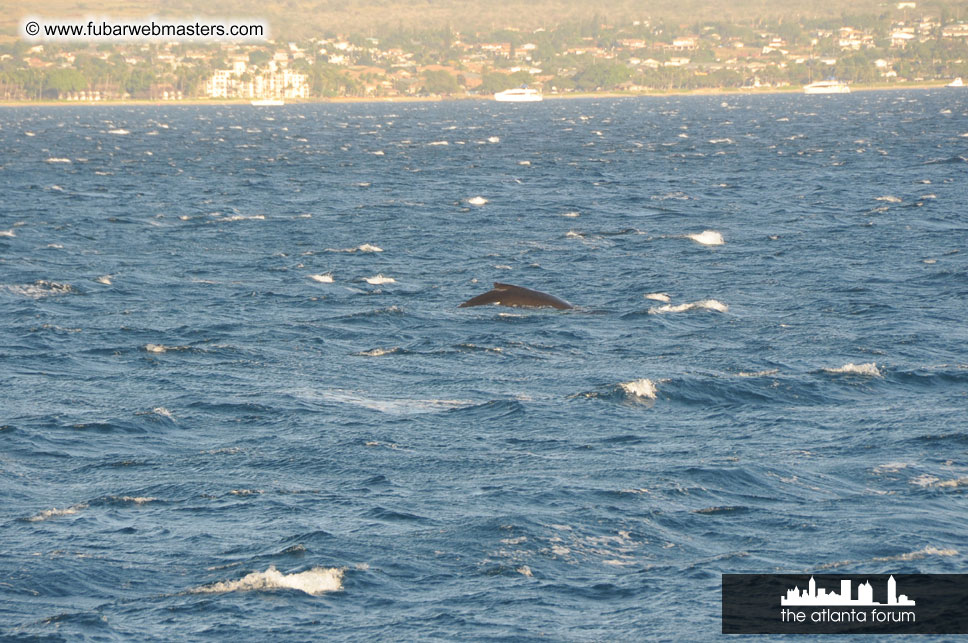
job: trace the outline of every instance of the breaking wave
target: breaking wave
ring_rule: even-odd
[[[854,374],[879,377],[883,374],[874,362],[861,364],[848,363],[838,368],[825,368],[824,371],[831,373]]]
[[[270,566],[265,572],[253,572],[238,580],[219,582],[191,590],[191,593],[223,593],[241,591],[260,591],[284,589],[293,589],[317,596],[329,592],[342,590],[343,569],[316,567],[303,572],[288,574],[281,573],[274,566]]]
[[[670,304],[650,309],[649,314],[658,314],[684,312],[697,309],[704,310],[710,310],[723,313],[728,312],[728,305],[714,299],[708,299],[694,302],[675,305]]]

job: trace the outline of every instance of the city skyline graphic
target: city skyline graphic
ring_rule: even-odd
[[[914,606],[916,602],[903,594],[897,595],[896,581],[892,574],[887,581],[887,603],[873,601],[873,588],[868,580],[857,587],[857,599],[852,598],[852,582],[848,580],[841,580],[840,591],[828,593],[825,588],[818,588],[815,579],[811,576],[807,588],[801,590],[798,586],[788,590],[785,596],[781,596],[781,606],[885,606],[889,607],[900,606]]]

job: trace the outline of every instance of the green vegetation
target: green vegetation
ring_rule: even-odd
[[[538,24],[537,18],[551,11],[544,0],[539,0],[512,22],[513,0],[494,0],[485,14],[457,20],[455,12],[472,4],[455,0],[392,3],[369,0],[352,4],[353,12],[342,3],[321,1],[299,25],[307,29],[322,15],[343,16],[305,37],[256,45],[221,43],[30,43],[19,40],[0,42],[0,100],[123,98],[260,97],[258,87],[304,87],[294,97],[388,96],[488,94],[523,85],[536,86],[547,92],[666,91],[760,87],[795,87],[831,76],[857,85],[945,80],[968,75],[968,11],[954,0],[933,0],[914,9],[857,1],[800,4],[795,10],[757,0],[735,0],[715,12],[696,0],[650,4],[647,16],[637,3],[617,0],[594,9],[572,0],[560,0],[560,21]],[[219,14],[220,2],[216,0],[211,14],[236,17],[247,14],[262,17],[280,9],[277,5],[237,4]],[[381,9],[380,19],[357,31],[335,32],[336,26],[352,24],[349,16]],[[166,3],[163,15],[182,15],[180,1]],[[220,70],[223,94],[216,94],[215,71]],[[468,25],[486,22],[498,26],[471,29]],[[406,16],[426,14],[423,23]],[[235,88],[225,94],[226,82]],[[836,6],[845,12],[833,16]]]

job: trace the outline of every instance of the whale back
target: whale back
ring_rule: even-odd
[[[552,295],[523,287],[499,282],[494,282],[492,290],[472,298],[460,304],[459,307],[469,307],[494,304],[511,307],[550,307],[558,309],[572,309],[573,307],[570,303]]]

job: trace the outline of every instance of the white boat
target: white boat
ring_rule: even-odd
[[[500,92],[494,94],[494,100],[501,102],[537,102],[543,99],[541,92],[535,88],[518,88],[510,89]]]
[[[834,80],[827,80],[810,83],[802,88],[805,94],[845,94],[850,93],[850,89],[846,82]]]
[[[966,86],[961,77],[958,77],[946,85],[946,87],[950,87],[955,88],[960,87],[964,87]]]
[[[283,100],[279,99],[257,99],[251,101],[251,105],[256,106],[281,106],[285,104]]]

